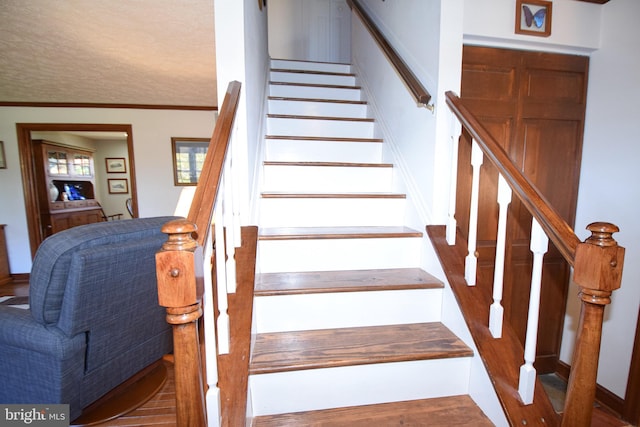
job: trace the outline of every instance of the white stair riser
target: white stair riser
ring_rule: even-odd
[[[285,118],[269,117],[267,120],[267,134],[271,135],[292,136],[331,137],[360,138],[373,138],[374,122],[364,121],[330,120],[315,119]]]
[[[270,71],[270,81],[280,82],[301,83],[324,84],[329,85],[355,86],[355,76],[351,75],[323,74],[300,73],[292,72]]]
[[[332,102],[308,101],[286,100],[273,99],[268,101],[268,108],[269,114],[299,115],[306,116],[341,117],[350,118],[367,118],[367,104],[340,103]]]
[[[322,87],[295,85],[283,85],[271,84],[269,91],[269,96],[275,96],[301,98],[324,99],[338,100],[357,101],[361,101],[361,91],[356,88],[340,88]]]
[[[307,61],[293,61],[289,60],[271,59],[271,68],[276,69],[306,70],[313,71],[331,72],[340,73],[351,73],[351,66],[348,64],[328,63]]]
[[[329,239],[279,240],[259,240],[259,257],[260,273],[275,272],[320,271],[419,267],[421,238],[404,237],[402,238]]]
[[[262,415],[370,404],[468,394],[469,367],[470,363],[468,358],[450,358],[445,359],[377,364],[335,368],[317,369],[250,376],[250,385],[254,415]]]
[[[414,289],[412,290],[350,292],[256,297],[254,303],[254,311],[257,333],[323,329],[431,322],[441,321],[442,289]]]
[[[371,163],[380,162],[382,158],[382,144],[378,142],[360,142],[326,141],[292,140],[266,139],[266,159],[273,161],[314,161],[337,162],[369,162]]]
[[[264,191],[301,192],[323,192],[327,193],[338,192],[387,192],[392,190],[393,169],[389,167],[344,167],[322,166],[264,165],[263,186]]]
[[[406,199],[352,198],[262,198],[260,209],[260,227],[326,227],[349,226],[399,226],[404,224],[404,212]]]

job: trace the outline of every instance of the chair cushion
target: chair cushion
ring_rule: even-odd
[[[163,224],[177,217],[156,217],[150,218],[124,220],[111,222],[104,222],[74,227],[55,234],[44,240],[38,249],[34,260],[30,278],[30,306],[31,314],[37,322],[50,325],[58,322],[63,298],[69,277],[69,270],[76,253],[88,248],[144,239],[159,234]]]

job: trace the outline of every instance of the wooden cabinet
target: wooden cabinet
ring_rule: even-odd
[[[42,140],[33,140],[36,165],[36,176],[38,192],[38,200],[42,227],[41,231],[43,239],[50,235],[75,226],[103,221],[102,209],[95,198],[94,187],[95,182],[93,156],[90,151],[58,145],[54,143]]]

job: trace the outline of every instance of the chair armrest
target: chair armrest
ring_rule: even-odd
[[[35,321],[31,315],[30,311],[7,306],[0,306],[0,354],[3,347],[13,347],[37,352],[51,356],[59,360],[64,360],[75,354],[85,346],[85,334],[79,334],[73,337],[67,337],[56,327],[47,327]]]

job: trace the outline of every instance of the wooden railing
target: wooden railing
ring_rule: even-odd
[[[253,283],[255,267],[255,241],[257,233],[256,227],[241,227],[236,170],[233,164],[233,128],[242,85],[231,81],[219,114],[203,167],[187,218],[171,221],[162,228],[169,238],[156,256],[159,302],[167,311],[167,320],[173,327],[177,426],[225,425],[243,425],[246,406],[246,379],[242,381],[242,374],[233,379],[234,387],[227,376],[228,372],[248,372],[248,369],[236,369],[237,364],[248,363],[248,343],[250,332],[245,325],[250,324],[252,307],[234,307],[236,294],[242,294],[242,301],[252,301]],[[244,395],[243,399],[232,399],[230,395]],[[232,418],[240,412],[242,421]],[[230,340],[233,328],[235,341]]]
[[[392,46],[379,29],[357,0],[347,0],[347,4],[361,21],[395,69],[418,104],[431,109],[434,107],[429,104],[431,96],[408,66]]]
[[[449,220],[445,236],[449,245],[455,245],[457,240],[456,207],[458,148],[462,127],[472,136],[471,153],[472,179],[468,237],[464,267],[464,278],[467,286],[475,285],[477,264],[476,239],[478,223],[478,205],[480,185],[480,167],[486,159],[497,169],[499,176],[497,203],[499,207],[493,290],[493,301],[488,309],[488,323],[481,328],[471,327],[480,351],[491,348],[494,352],[497,344],[483,342],[513,339],[511,335],[504,337],[503,332],[508,326],[503,323],[502,290],[502,279],[505,255],[505,236],[508,206],[514,193],[532,216],[531,245],[533,264],[527,330],[522,363],[518,373],[504,372],[506,361],[491,362],[497,355],[483,354],[505,412],[512,424],[531,423],[538,425],[540,419],[527,419],[523,406],[534,405],[540,390],[536,390],[536,371],[533,365],[535,359],[542,269],[542,261],[550,240],[574,270],[573,280],[579,286],[582,305],[566,400],[561,423],[565,426],[590,426],[596,387],[596,378],[601,338],[604,307],[609,304],[612,291],[620,287],[624,255],[624,248],[618,246],[612,235],[619,230],[615,225],[600,222],[591,224],[587,227],[593,234],[582,243],[572,229],[553,208],[527,177],[522,174],[499,144],[465,106],[464,102],[452,92],[447,92],[447,103],[453,113],[451,139],[453,146]],[[468,311],[485,312],[476,306],[485,303],[481,299],[467,304]],[[549,425],[555,425],[557,421],[554,416],[535,415]],[[509,386],[510,378],[518,378],[517,388]],[[458,298],[465,301],[466,295]]]

